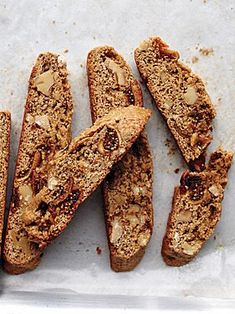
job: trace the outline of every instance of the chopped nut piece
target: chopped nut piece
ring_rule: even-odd
[[[49,119],[46,115],[42,115],[42,116],[37,115],[36,117],[35,115],[35,123],[40,127],[46,130],[48,130],[50,128],[50,124]]]
[[[196,243],[195,243],[192,245],[191,245],[186,242],[187,243],[185,243],[182,245],[183,251],[185,254],[190,255],[194,255],[200,247],[200,245]]]
[[[167,77],[167,72],[165,71],[161,71],[160,76],[161,81],[163,82],[167,81],[168,75]]]
[[[121,236],[122,234],[122,227],[120,223],[116,217],[112,223],[112,232],[111,237],[110,239],[111,243],[115,244]]]
[[[27,114],[26,117],[26,121],[31,124],[33,124],[35,121],[34,117],[30,114]]]
[[[108,58],[105,61],[106,66],[112,71],[114,72],[117,79],[117,83],[120,85],[121,85],[125,86],[127,82],[126,79],[126,75],[124,70],[115,62],[112,59]]]
[[[220,195],[222,192],[223,194],[223,189],[221,185],[219,184],[216,185],[216,184],[213,185],[209,187],[209,192],[215,196],[216,197]]]
[[[54,177],[50,177],[48,180],[48,187],[50,190],[54,190],[57,185],[58,185],[58,180]]]
[[[198,139],[198,133],[193,133],[191,137],[190,143],[192,147],[193,146],[197,143]]]
[[[135,216],[137,215],[127,215],[127,218],[129,222],[131,227],[133,228],[137,226],[139,223],[139,219]]]
[[[190,86],[187,89],[186,93],[184,95],[184,99],[187,104],[192,105],[197,101],[198,96],[194,87]]]
[[[50,89],[53,85],[55,83],[54,76],[54,72],[51,70],[49,70],[45,72],[36,77],[34,82],[35,86],[36,87],[38,91],[42,92],[44,95],[49,96],[50,96]]]
[[[178,216],[177,219],[178,221],[187,222],[191,220],[192,216],[191,212],[189,211],[181,211]]]
[[[23,202],[29,204],[32,199],[33,195],[33,191],[31,186],[29,185],[23,185],[19,187],[20,200],[21,198]]]
[[[148,230],[145,232],[140,234],[138,238],[138,244],[141,246],[145,247],[147,244],[150,238],[150,231]]]

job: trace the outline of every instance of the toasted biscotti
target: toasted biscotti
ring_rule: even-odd
[[[228,172],[232,163],[233,153],[219,149],[212,154],[210,158],[209,163],[204,171],[200,172],[193,172],[185,171],[181,178],[181,185],[175,188],[172,207],[172,210],[169,216],[167,227],[162,246],[162,255],[165,262],[171,266],[181,266],[191,261],[198,253],[205,242],[213,234],[215,227],[221,216],[222,207],[221,203],[224,195],[224,189],[226,185]]]
[[[205,151],[212,139],[212,121],[215,116],[215,110],[207,93],[204,84],[200,78],[192,72],[189,68],[179,61],[179,53],[169,49],[168,45],[162,41],[159,37],[153,37],[143,42],[135,51],[135,61],[141,76],[145,82],[159,110],[166,122],[177,143],[180,150],[185,160],[189,165],[192,170],[202,170],[205,165]]]
[[[40,54],[33,68],[29,81],[28,94],[26,102],[21,135],[16,166],[12,198],[9,213],[3,253],[4,263],[4,267],[6,271],[13,274],[17,274],[36,267],[39,262],[41,251],[37,245],[29,241],[23,226],[22,215],[24,209],[31,200],[41,189],[44,184],[45,179],[43,175],[46,171],[48,162],[55,154],[59,150],[66,148],[71,140],[71,125],[73,105],[66,65],[59,55],[49,53]]]
[[[4,219],[6,200],[7,185],[8,179],[8,167],[10,148],[10,140],[11,120],[11,116],[9,112],[1,111],[0,114],[0,254],[1,256],[2,240],[2,234],[4,222]]]
[[[74,215],[78,207],[97,187],[104,179],[110,171],[113,165],[120,160],[142,131],[150,116],[150,110],[132,106],[127,108],[115,109],[103,117],[97,120],[95,124],[73,140],[68,148],[57,153],[53,159],[49,161],[49,165],[45,174],[45,183],[38,193],[32,197],[31,201],[24,211],[22,218],[24,222],[24,228],[27,233],[30,240],[38,245],[42,251],[54,238],[61,234],[69,223]]]
[[[103,185],[103,191],[105,207],[105,218],[110,254],[111,267],[115,271],[128,271],[133,269],[140,261],[143,255],[152,233],[153,225],[152,190],[152,178],[153,170],[151,154],[146,135],[142,133],[129,151],[125,156],[113,169],[107,177]],[[121,56],[111,47],[104,46],[93,49],[88,56],[87,63],[88,81],[90,96],[90,102],[93,121],[107,113],[114,108],[125,107],[130,105],[143,106],[142,93],[139,84],[134,78],[130,68]]]

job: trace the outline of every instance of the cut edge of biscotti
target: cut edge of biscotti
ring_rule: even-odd
[[[77,138],[73,139],[69,147],[56,154],[54,158],[50,161],[46,176],[46,183],[38,193],[32,199],[24,211],[22,218],[24,222],[24,228],[27,233],[29,239],[43,249],[53,240],[63,232],[73,217],[78,207],[100,184],[111,170],[112,166],[120,160],[130,148],[143,130],[151,114],[151,110],[132,106],[124,108],[115,109],[96,121],[93,126],[83,132]]]
[[[11,116],[10,112],[1,110],[0,113],[0,255],[1,257],[2,243],[2,235],[4,226],[4,222],[6,202],[7,187],[8,177],[9,159],[10,151],[10,143],[11,121]]]
[[[205,152],[212,139],[212,121],[215,116],[215,109],[206,90],[203,82],[199,76],[193,73],[191,69],[178,60],[180,56],[178,52],[170,49],[168,45],[159,37],[152,37],[145,41],[136,49],[134,54],[137,67],[153,98],[157,107],[165,120],[185,160],[191,169],[198,171],[202,170],[205,165]]]
[[[24,110],[24,114],[15,172],[12,197],[9,212],[3,250],[3,266],[6,271],[12,274],[18,274],[34,268],[38,265],[42,253],[37,244],[30,242],[25,232],[23,223],[21,218],[22,210],[28,203],[43,183],[44,178],[41,175],[41,171],[47,168],[48,160],[58,151],[68,146],[71,140],[71,127],[73,107],[72,95],[70,89],[70,85],[68,81],[68,74],[65,59],[56,53],[46,52],[39,55],[32,69],[29,81],[27,98]]]
[[[210,238],[214,231],[217,223],[220,219],[222,210],[222,202],[224,195],[224,191],[228,178],[228,172],[231,166],[233,157],[233,153],[220,148],[211,154],[209,162],[204,171],[200,172],[190,172],[186,169],[181,178],[181,185],[175,188],[174,193],[171,212],[169,216],[166,231],[162,245],[162,255],[166,264],[170,266],[181,266],[186,264],[192,260],[199,252],[206,241]]]
[[[136,267],[143,257],[145,249],[151,237],[153,227],[152,184],[153,167],[151,154],[146,134],[142,133],[126,155],[112,170],[104,182],[103,189],[106,227],[110,253],[110,263],[113,270],[118,272],[125,271],[129,271]],[[93,123],[97,117],[102,116],[115,107],[124,107],[132,105],[139,106],[143,106],[143,101],[141,89],[139,83],[134,77],[130,68],[124,59],[113,47],[105,46],[95,48],[88,54],[87,65],[88,81],[90,97],[90,103]]]
[[[115,108],[125,107],[129,105],[143,106],[143,101],[142,92],[139,84],[133,75],[129,66],[118,52],[112,46],[102,46],[92,49],[89,53],[87,59],[87,68],[91,113],[93,122],[97,119],[110,111],[110,107]],[[102,90],[96,87],[102,84]],[[119,98],[113,95],[119,93]],[[120,103],[119,99],[123,99]]]

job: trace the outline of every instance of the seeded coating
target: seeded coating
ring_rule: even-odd
[[[135,59],[137,67],[151,94],[157,107],[165,120],[177,143],[180,150],[184,158],[191,168],[197,170],[202,170],[204,166],[204,154],[207,147],[210,143],[212,139],[212,121],[215,116],[215,110],[207,93],[204,84],[200,78],[196,75],[185,65],[179,61],[179,53],[169,49],[168,45],[162,41],[159,37],[153,37],[143,42],[135,51]]]
[[[0,111],[0,116],[0,252],[1,254],[2,242],[2,235],[4,220],[5,209],[6,199],[7,184],[8,178],[8,167],[10,148],[10,138],[11,120],[11,116],[9,112]]]
[[[152,186],[153,167],[151,154],[146,134],[140,136],[126,155],[113,169],[104,182],[103,186],[103,190],[107,236],[109,245],[111,266],[114,271],[128,271],[133,269],[141,260],[151,236],[153,227]],[[91,110],[93,121],[109,112],[113,108],[126,107],[132,105],[139,106],[143,106],[142,93],[138,82],[134,77],[129,67],[123,58],[111,47],[104,46],[93,49],[88,55],[87,66]]]
[[[198,253],[204,244],[210,237],[213,233],[216,225],[220,219],[222,210],[222,202],[224,194],[224,189],[226,185],[228,172],[232,162],[233,154],[218,148],[211,156],[208,164],[203,172],[193,172],[185,171],[181,178],[181,185],[175,188],[173,199],[172,211],[169,216],[167,227],[162,246],[162,255],[165,262],[171,266],[181,266],[191,261]]]
[[[22,220],[22,214],[25,207],[45,184],[45,174],[47,170],[48,161],[54,156],[56,152],[67,147],[71,140],[71,125],[73,105],[71,92],[67,77],[68,75],[66,65],[58,55],[49,52],[40,54],[33,68],[29,81],[28,94],[26,102],[21,136],[18,153],[14,182],[12,198],[10,206],[7,228],[3,252],[4,268],[8,273],[17,274],[36,267],[40,260],[41,251],[36,244],[29,241],[26,234]]]

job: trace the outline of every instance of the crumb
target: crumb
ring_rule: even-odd
[[[98,247],[96,248],[96,252],[99,256],[102,252],[102,251],[100,247]]]
[[[66,36],[68,33],[66,30],[65,32]]]
[[[89,252],[89,249],[86,249],[86,252]]]
[[[53,20],[52,23],[55,24],[55,20]]]
[[[180,169],[178,168],[177,167],[174,171],[177,175]]]
[[[165,141],[165,146],[168,147],[168,153],[166,153],[170,156],[175,154],[177,148],[175,147],[171,140],[167,138]]]
[[[96,40],[96,38],[97,37],[93,36],[93,39]]]
[[[209,56],[214,54],[214,52],[213,48],[200,48],[199,51],[201,54],[201,55],[205,56]]]
[[[198,62],[199,60],[200,59],[196,56],[193,56],[192,59],[192,63],[194,64]]]
[[[83,68],[83,64],[81,62],[80,67]]]
[[[83,245],[83,242],[80,242],[77,244],[82,245]]]
[[[66,49],[65,48],[64,53],[68,53],[69,51],[70,50]]]
[[[213,238],[214,238],[215,241],[216,239],[216,235],[215,234]]]
[[[11,96],[15,94],[14,93],[12,90],[10,94]]]
[[[207,2],[207,0],[203,0],[203,3],[206,4]]]
[[[218,99],[218,102],[221,102],[222,98],[220,97],[218,97],[217,101]]]
[[[79,249],[77,249],[76,252],[79,252]]]
[[[76,22],[73,22],[73,25],[76,25]]]

